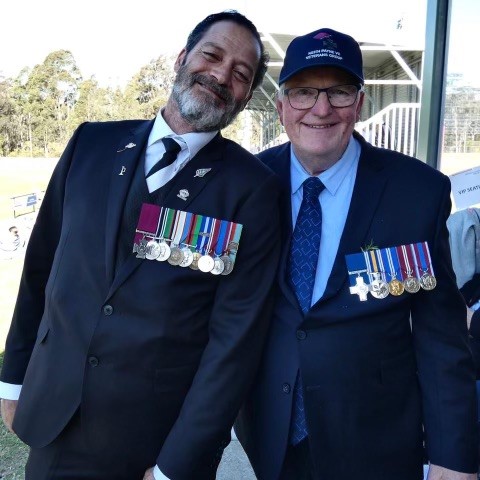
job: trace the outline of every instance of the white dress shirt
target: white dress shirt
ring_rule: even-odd
[[[149,172],[154,165],[160,160],[165,152],[165,148],[161,138],[168,137],[173,139],[180,145],[181,149],[175,161],[170,165],[158,171],[146,179],[149,191],[151,193],[164,185],[174,177],[198,152],[202,148],[214,138],[217,132],[195,132],[178,135],[173,132],[164,119],[161,110],[156,118],[148,139],[145,160],[145,176]]]

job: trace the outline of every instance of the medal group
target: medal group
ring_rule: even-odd
[[[233,269],[242,229],[242,225],[237,223],[150,204],[143,203],[135,235],[133,250],[137,258],[150,260],[165,261],[174,266],[186,267],[215,275],[229,275]]]
[[[347,255],[346,259],[348,271],[350,278],[350,293],[358,295],[361,301],[366,301],[369,293],[375,298],[384,300],[388,295],[399,296],[405,292],[416,293],[421,290],[433,290],[436,286],[436,281],[433,270],[429,249],[427,241],[410,244],[380,249],[369,249],[359,253]]]

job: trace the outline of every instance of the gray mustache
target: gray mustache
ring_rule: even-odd
[[[224,100],[225,102],[230,103],[233,101],[233,97],[226,87],[221,86],[210,77],[202,74],[194,74],[192,77],[192,86],[196,82],[200,83],[208,87]]]

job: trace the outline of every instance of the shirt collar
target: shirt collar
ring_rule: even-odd
[[[148,147],[159,141],[166,136],[175,139],[179,143],[183,150],[187,149],[189,158],[193,158],[198,152],[202,148],[210,142],[215,137],[218,132],[217,131],[211,132],[194,132],[178,135],[169,127],[163,116],[163,112],[160,110],[155,119],[154,124],[148,139]]]
[[[340,160],[319,175],[318,176],[329,192],[334,195],[352,167],[359,159],[361,148],[359,142],[352,136],[345,151]],[[305,180],[311,176],[305,169],[296,156],[292,144],[291,146],[291,189],[292,195],[295,195],[302,185]]]

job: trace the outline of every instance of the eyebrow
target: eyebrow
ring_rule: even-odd
[[[211,47],[219,50],[225,53],[225,49],[221,46],[214,42],[208,41],[203,44],[202,44],[200,48],[207,47]],[[248,69],[250,73],[254,74],[254,69],[247,63],[243,61],[236,61],[236,64],[241,65]]]

